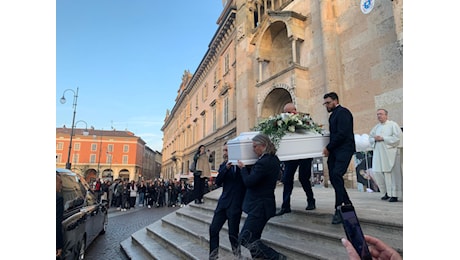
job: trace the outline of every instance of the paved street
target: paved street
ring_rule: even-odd
[[[91,260],[128,260],[120,248],[120,243],[127,238],[133,233],[161,219],[162,217],[171,213],[178,209],[178,207],[166,207],[154,208],[140,207],[136,206],[135,208],[125,212],[118,211],[114,208],[109,208],[109,220],[107,232],[103,235],[99,236],[90,246],[87,251],[86,259]]]

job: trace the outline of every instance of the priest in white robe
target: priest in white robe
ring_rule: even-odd
[[[399,146],[402,137],[402,133],[401,129],[397,123],[388,119],[388,111],[384,109],[377,109],[377,118],[379,122],[371,131],[369,137],[369,141],[373,150],[372,166],[377,184],[381,193],[386,194],[380,199],[385,200],[389,200],[389,202],[398,202],[398,197],[402,199],[402,178],[401,165],[398,146]]]

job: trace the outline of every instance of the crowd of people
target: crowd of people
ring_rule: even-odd
[[[141,207],[156,208],[165,206],[170,207],[182,207],[195,199],[196,195],[194,191],[194,186],[189,183],[186,179],[176,180],[178,179],[168,179],[164,180],[159,178],[136,181],[132,180],[130,181],[119,179],[102,181],[98,179],[93,183],[92,187],[99,201],[106,201],[110,207],[116,207],[117,210],[126,211],[137,206]],[[205,185],[209,182],[205,179],[202,192],[207,193],[212,189],[212,185]]]

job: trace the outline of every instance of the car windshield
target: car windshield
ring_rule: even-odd
[[[84,202],[84,197],[86,192],[84,188],[81,184],[76,175],[61,174],[62,186],[62,194],[64,201],[64,211],[72,210],[77,207],[81,206]]]

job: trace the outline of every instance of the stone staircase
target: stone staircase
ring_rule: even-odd
[[[262,239],[276,250],[281,252],[291,259],[349,259],[339,239],[345,236],[342,225],[331,225],[331,220],[334,202],[334,189],[320,186],[313,187],[316,201],[316,209],[312,211],[306,211],[306,197],[301,187],[295,187],[291,199],[291,213],[270,219],[263,232]],[[191,203],[164,217],[160,220],[134,233],[127,239],[121,243],[121,248],[130,259],[158,259],[162,260],[177,259],[194,259],[203,260],[208,259],[209,245],[209,236],[208,231],[221,189],[217,189],[205,195],[205,203],[198,205]],[[382,194],[374,193],[360,192],[354,189],[347,189],[355,207],[364,233],[380,238],[403,255],[403,202],[392,203],[380,200]],[[220,242],[219,259],[234,259],[232,254],[225,224],[220,233]],[[278,185],[275,191],[278,208],[281,204],[283,185]],[[249,252],[246,248],[242,248],[243,259],[251,259]],[[246,216],[243,212],[240,228],[244,223]]]

